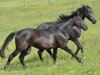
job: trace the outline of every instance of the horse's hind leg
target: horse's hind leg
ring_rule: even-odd
[[[21,53],[19,57],[21,63],[24,69],[25,68],[26,68],[24,61],[25,56],[29,54],[31,50],[31,47],[29,47],[25,50],[21,51]]]
[[[42,54],[44,50],[40,49],[39,48],[38,53],[40,60],[42,60],[43,62]]]
[[[5,66],[4,67],[5,70],[9,65],[12,59],[19,54],[20,51],[16,49],[11,55],[10,54],[7,62]]]
[[[24,61],[24,57],[28,54],[25,54],[28,52],[23,50],[20,55],[19,58],[21,63],[24,69],[25,68],[26,68]]]

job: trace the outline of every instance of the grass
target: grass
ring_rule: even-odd
[[[100,21],[99,23],[100,18],[99,14],[100,14],[99,10],[100,10],[99,6],[100,1],[98,0],[77,0],[77,3],[76,0],[51,0],[51,5],[49,4],[49,0],[0,0],[0,40],[0,48],[8,34],[14,31],[26,28],[28,27],[35,28],[41,23],[48,21],[55,21],[61,13],[68,14],[75,10],[83,4],[88,5],[89,5],[92,7],[97,20],[97,22],[94,26],[90,21],[89,22],[86,18],[85,22],[88,26],[89,28],[86,32],[82,32],[82,36],[79,39],[81,42],[83,44],[86,57],[86,58],[87,59],[83,60],[80,52],[78,56],[82,59],[83,64],[79,64],[75,59],[71,59],[71,56],[63,51],[59,49],[58,54],[57,60],[56,64],[53,64],[52,58],[48,55],[46,51],[45,50],[43,54],[44,62],[41,62],[38,57],[37,53],[37,49],[33,48],[31,54],[27,56],[26,55],[25,62],[27,66],[26,70],[23,70],[18,58],[18,56],[12,61],[9,67],[6,71],[2,70],[1,70],[6,62],[7,60],[7,58],[3,60],[3,59],[0,58],[0,75],[15,75],[13,74],[20,75],[99,75],[100,73],[100,33]],[[5,51],[6,56],[8,57],[10,53],[14,51],[15,46],[14,44],[14,40],[13,40],[8,47],[10,49]],[[74,51],[76,50],[76,46],[70,41],[68,44],[70,48]]]

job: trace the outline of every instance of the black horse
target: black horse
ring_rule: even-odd
[[[69,37],[69,35],[73,26],[77,26],[81,28],[86,31],[87,30],[87,26],[84,23],[80,16],[78,16],[75,12],[75,15],[74,13],[72,17],[71,15],[71,17],[67,22],[65,21],[61,21],[55,22],[55,25],[54,26],[49,28],[50,29],[37,29],[29,28],[18,31],[16,37],[15,35],[15,40],[16,48],[14,52],[10,55],[9,56],[8,60],[5,66],[4,65],[4,69],[6,69],[10,63],[12,59],[16,56],[21,52],[20,56],[19,57],[21,63],[24,68],[25,68],[24,58],[26,54],[26,53],[31,46],[35,47],[42,50],[46,49],[46,50],[50,49],[49,50],[53,48],[54,49],[60,48],[64,50],[70,54],[80,63],[81,63],[81,60],[65,45],[67,44]],[[4,52],[2,52],[1,53],[4,57]]]
[[[69,38],[69,40],[73,41],[77,46],[77,51],[74,53],[77,55],[79,51],[80,49],[84,58],[85,58],[84,54],[83,47],[79,41],[78,39],[81,35],[81,28],[74,26],[71,31]],[[86,18],[92,22],[94,25],[96,22],[96,20],[91,7],[89,6],[84,6],[86,5],[83,6],[75,11],[74,13],[79,13],[79,16],[84,20]],[[51,22],[48,22],[41,24],[36,28],[39,29],[47,29],[52,26],[55,25]],[[64,16],[66,15],[61,14],[63,15],[60,15],[58,20],[66,20],[66,21],[70,19],[70,16],[72,16],[72,14],[70,15]],[[57,54],[56,56],[57,53],[57,50],[54,50],[53,53],[54,62],[56,59]],[[45,50],[39,50],[38,53],[41,60],[43,60],[42,57],[42,52]],[[48,49],[48,52],[52,57],[51,50],[49,51]]]

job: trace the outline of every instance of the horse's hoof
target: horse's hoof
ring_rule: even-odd
[[[78,62],[82,64],[82,62],[79,58]]]
[[[56,64],[56,61],[54,61],[53,64]]]
[[[23,65],[23,69],[26,69],[28,67],[24,66]]]
[[[7,70],[4,68],[2,69],[0,70]]]
[[[82,64],[82,61],[79,61],[80,64]]]
[[[5,66],[2,70],[6,70]]]
[[[86,59],[85,55],[84,57],[83,55],[83,59]]]
[[[6,64],[2,70],[6,70],[8,66]]]
[[[43,59],[40,60],[43,62]]]

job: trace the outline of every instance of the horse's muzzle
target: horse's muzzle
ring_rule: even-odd
[[[95,20],[91,23],[96,24],[97,21]]]
[[[82,29],[85,31],[89,28],[86,26]]]

